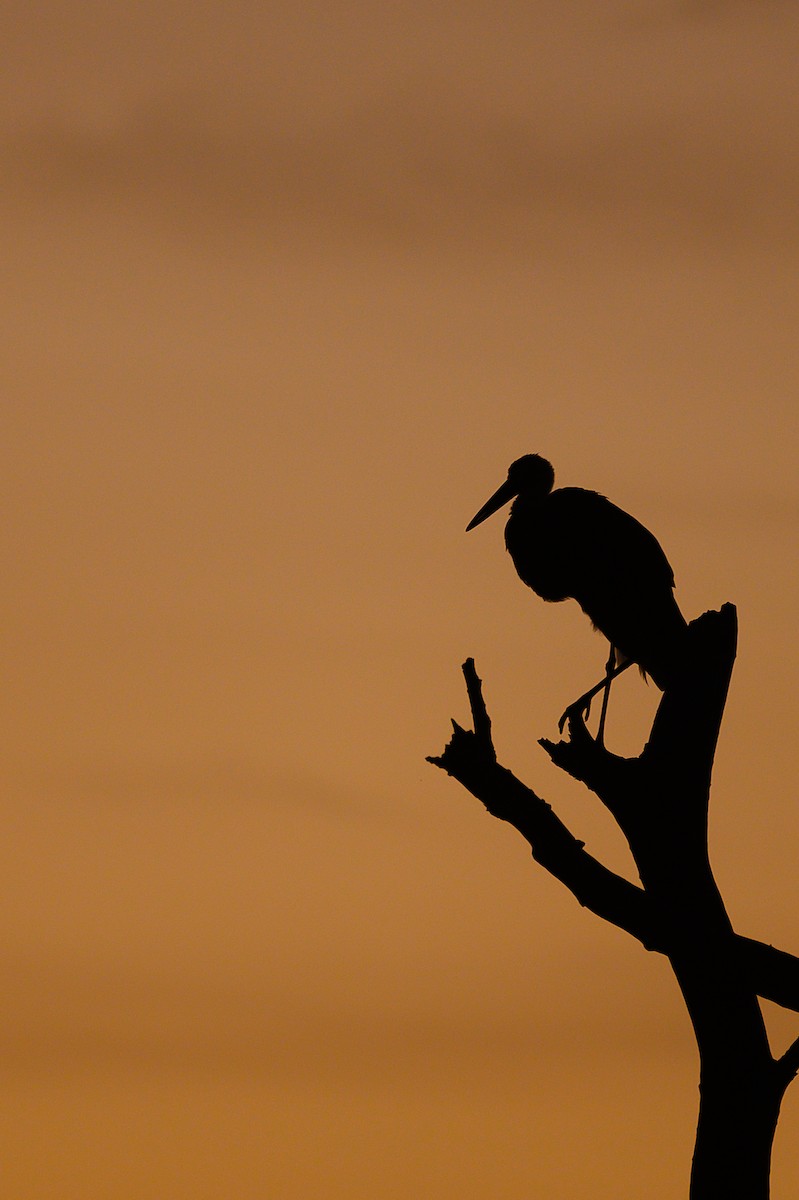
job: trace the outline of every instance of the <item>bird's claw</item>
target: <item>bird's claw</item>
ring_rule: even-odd
[[[562,735],[567,722],[578,717],[585,723],[590,715],[591,703],[591,699],[585,700],[582,698],[567,708],[561,716],[558,722],[558,731]]]

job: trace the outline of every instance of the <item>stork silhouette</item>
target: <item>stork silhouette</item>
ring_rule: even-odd
[[[568,707],[559,721],[560,731],[571,714],[588,715],[593,697],[604,691],[597,741],[602,745],[611,680],[634,662],[662,691],[671,685],[680,662],[687,624],[674,598],[674,573],[656,538],[634,518],[596,492],[574,487],[555,489],[553,465],[537,454],[526,455],[511,464],[506,480],[467,525],[468,532],[513,499],[505,534],[506,545],[520,578],[544,600],[554,602],[574,598],[598,630],[611,642],[604,678]]]

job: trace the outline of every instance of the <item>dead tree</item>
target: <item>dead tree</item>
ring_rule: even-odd
[[[610,871],[586,851],[545,802],[497,762],[481,686],[471,658],[463,667],[474,727],[468,731],[453,721],[453,736],[441,756],[428,758],[478,798],[492,815],[512,824],[529,842],[535,860],[570,889],[580,904],[633,935],[646,949],[667,954],[682,993],[697,1040],[700,1062],[700,1103],[689,1200],[768,1200],[771,1151],[783,1094],[799,1068],[799,1038],[780,1058],[771,1054],[758,996],[799,1012],[799,957],[735,934],[712,873],[708,851],[708,804],[713,760],[736,649],[737,627],[735,607],[726,604],[719,612],[709,612],[689,625],[689,653],[677,679],[661,699],[648,742],[639,758],[625,759],[609,752],[591,737],[581,716],[570,715],[567,741],[540,743],[556,765],[591,788],[617,822],[631,848],[641,887]]]

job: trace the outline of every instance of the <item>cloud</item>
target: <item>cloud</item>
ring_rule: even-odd
[[[212,94],[137,109],[111,127],[99,128],[88,122],[49,120],[5,138],[1,154],[21,196],[48,207],[95,204],[124,207],[140,219],[272,229],[301,226],[332,235],[426,239],[455,231],[485,237],[490,243],[527,234],[535,236],[562,219],[602,226],[641,228],[644,235],[674,229],[736,236],[786,228],[799,202],[799,179],[790,137],[771,121],[767,102],[744,111],[734,98],[718,98],[709,109],[674,99],[638,112],[554,115],[520,108],[505,112],[434,89],[417,87],[373,96],[349,109],[309,122],[275,110],[234,112]]]
[[[636,21],[646,21],[650,24],[683,24],[687,21],[699,22],[734,19],[736,23],[740,19],[749,24],[772,19],[779,10],[791,11],[786,0],[759,0],[754,4],[749,0],[667,0],[645,17],[637,16]]]

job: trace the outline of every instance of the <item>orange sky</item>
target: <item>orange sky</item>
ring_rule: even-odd
[[[3,1078],[6,1194],[28,1200],[212,1200],[590,1198],[685,1196],[697,1103],[695,1050],[668,966],[586,912],[530,861],[522,842],[423,760],[444,747],[450,715],[467,716],[459,665],[471,653],[485,682],[499,752],[612,867],[631,872],[620,837],[589,794],[558,773],[538,746],[567,702],[599,675],[607,651],[574,605],[544,606],[515,579],[497,518],[466,538],[463,527],[521,452],[552,458],[560,482],[597,488],[644,521],[665,545],[688,617],[732,599],[739,606],[740,650],[717,760],[712,816],[713,862],[738,930],[799,952],[795,729],[799,404],[799,169],[796,156],[799,19],[792,5],[774,2],[366,4],[145,1],[133,7],[8,0],[0,24],[7,62],[0,102],[4,260],[3,556]],[[614,693],[607,740],[615,750],[637,752],[657,698],[630,674]],[[785,1104],[774,1157],[774,1200],[799,1193],[799,1088]],[[772,1008],[769,1022],[780,1045],[797,1025]]]

